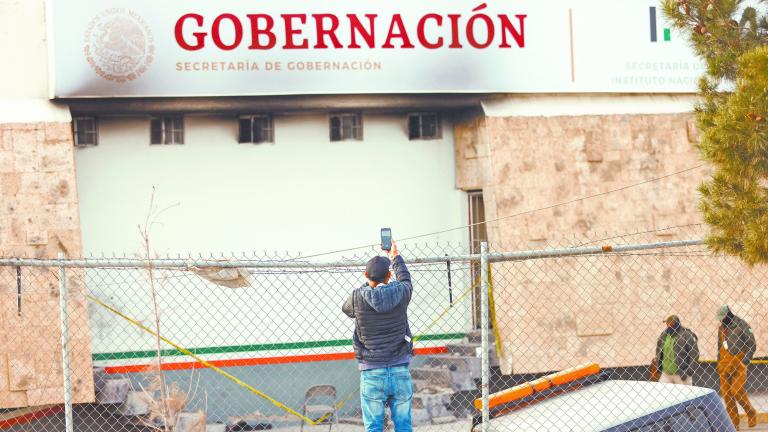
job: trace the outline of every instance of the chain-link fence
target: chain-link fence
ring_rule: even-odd
[[[506,254],[514,260],[500,261],[490,254],[494,326],[499,368],[491,368],[490,392],[513,389],[491,399],[490,430],[573,431],[731,431],[735,423],[743,429],[765,420],[768,409],[768,377],[765,358],[768,348],[764,342],[768,327],[765,321],[768,277],[765,266],[749,268],[733,258],[713,255],[701,242],[681,240],[703,238],[702,226],[694,225],[598,239],[574,238],[559,242],[534,241],[511,248],[505,244],[491,248],[500,251],[524,249],[531,251]],[[596,362],[600,369],[586,367],[564,379],[535,380],[551,373]],[[729,310],[723,326],[718,314],[726,304]],[[661,385],[652,381],[689,385]]]
[[[765,270],[747,268],[730,258],[712,256],[698,240],[684,241],[691,232],[653,233],[589,242],[575,238],[556,244],[494,245],[483,255],[462,246],[406,244],[402,252],[412,276],[414,293],[407,313],[414,339],[412,419],[416,431],[518,430],[535,431],[606,430],[670,431],[733,430],[728,416],[748,392],[753,408],[741,426],[768,409],[764,365]],[[337,261],[321,263],[288,256],[164,259],[0,260],[5,352],[0,358],[5,380],[0,381],[0,428],[16,431],[65,431],[119,431],[362,430],[358,364],[352,352],[353,321],[340,308],[353,289],[362,285],[365,260],[381,252],[370,249]],[[729,349],[718,350],[718,308],[730,304],[729,324],[720,335]],[[657,369],[663,381],[691,381],[694,386],[650,384]],[[666,317],[677,315],[682,326],[666,334]],[[719,395],[721,382],[726,386],[726,410]],[[750,363],[750,335],[756,338],[756,350]],[[75,402],[68,422],[67,399]],[[571,373],[539,378],[569,368]],[[69,327],[63,346],[60,328]]]

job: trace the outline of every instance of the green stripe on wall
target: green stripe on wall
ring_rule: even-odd
[[[348,346],[352,345],[351,339],[280,343],[249,345],[226,346],[194,348],[188,349],[193,353],[198,355],[264,351],[287,350]],[[148,351],[138,351],[103,353],[95,353],[92,357],[94,361],[118,360],[144,358],[151,358],[157,355],[156,351],[150,350]],[[428,341],[460,339],[465,337],[466,333],[447,333],[443,334],[437,334],[418,336],[418,341]],[[166,357],[173,356],[183,356],[186,355],[175,349],[167,349],[161,351],[162,356]]]

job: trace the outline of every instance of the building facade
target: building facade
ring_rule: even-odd
[[[142,239],[136,227],[146,222],[151,200],[165,210],[151,233],[153,254],[283,251],[308,255],[377,241],[379,227],[390,226],[396,239],[491,220],[484,228],[456,230],[430,237],[430,241],[469,244],[488,239],[497,249],[542,246],[565,233],[588,237],[595,231],[621,233],[632,227],[662,228],[700,223],[695,186],[708,174],[698,161],[692,112],[700,66],[679,36],[665,27],[654,2],[519,2],[508,7],[496,1],[470,9],[457,0],[434,5],[393,2],[374,11],[353,5],[322,8],[298,2],[290,6],[274,2],[255,12],[242,5],[206,6],[192,12],[178,5],[158,6],[147,1],[79,1],[81,9],[58,2],[0,0],[0,48],[7,59],[0,82],[0,220],[0,249],[6,256],[43,258],[142,253]],[[522,307],[496,310],[501,329],[525,319],[542,342],[540,357],[501,358],[505,373],[551,370],[565,366],[547,359],[594,356],[629,331],[606,320],[579,320],[584,316],[609,317],[620,301],[603,297],[597,288],[564,316],[530,315],[540,300],[541,280],[522,287],[497,287],[497,294]],[[37,350],[23,341],[56,348],[60,337],[55,327],[5,320],[6,332],[33,332],[8,341],[0,365],[11,373],[9,383],[0,389],[0,406],[11,407],[59,402],[54,380],[25,380],[14,371],[37,377],[58,363],[53,349],[33,365],[19,366]],[[73,360],[82,377],[94,366],[128,366],[150,362],[151,355],[126,359],[118,335],[129,330],[88,309],[77,277],[72,281],[72,320],[81,357]],[[309,334],[285,336],[243,319],[231,333],[189,334],[179,322],[167,336],[195,347],[306,342]],[[670,175],[680,175],[626,191],[614,199],[587,201],[512,218],[508,216]],[[28,302],[34,315],[56,313],[55,282],[42,275],[28,276],[52,284],[47,298]],[[469,333],[478,325],[474,306],[452,311],[452,320]],[[630,356],[605,358],[606,366],[628,366],[646,363],[649,354],[639,350]],[[649,304],[646,325],[660,321],[671,307],[685,308],[685,297],[677,304]],[[0,276],[5,306],[17,303],[16,274]],[[85,379],[76,390],[76,402],[93,400],[93,383]],[[568,285],[553,271],[545,285],[555,291],[585,288]],[[707,302],[688,311],[702,323],[716,306]],[[499,334],[508,353],[521,343],[511,331]],[[310,301],[285,317],[286,322],[312,314]],[[126,302],[132,293],[123,286],[103,293]],[[557,331],[559,344],[547,343],[553,321],[570,323]],[[423,302],[439,297],[443,286],[424,291]],[[150,337],[131,347],[134,351],[152,350]],[[673,229],[658,232],[659,239],[678,238],[681,234]],[[455,336],[435,337],[429,346],[439,346]],[[347,339],[341,331],[322,338]],[[325,353],[350,350],[332,346]],[[194,295],[185,304],[194,310]]]

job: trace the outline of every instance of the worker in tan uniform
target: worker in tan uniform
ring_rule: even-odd
[[[756,341],[751,328],[746,321],[732,313],[729,307],[725,305],[720,308],[717,313],[717,319],[720,323],[718,334],[718,354],[717,371],[719,376],[721,390],[727,412],[737,430],[739,430],[739,416],[737,403],[742,406],[747,415],[749,427],[754,427],[757,423],[756,411],[749,401],[745,387],[747,379],[747,368],[756,350]]]

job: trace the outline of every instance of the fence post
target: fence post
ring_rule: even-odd
[[[68,291],[67,286],[66,271],[64,267],[60,265],[59,270],[60,319],[62,356],[63,382],[65,417],[65,424],[66,432],[73,432],[72,395],[69,344],[68,317]],[[65,258],[64,254],[60,252],[58,256],[59,261]]]
[[[488,281],[488,246],[487,242],[481,242],[481,249],[480,270],[481,286],[481,352],[482,378],[481,382],[482,400],[482,432],[487,432],[489,429],[489,358],[488,352],[489,342],[489,316]]]

